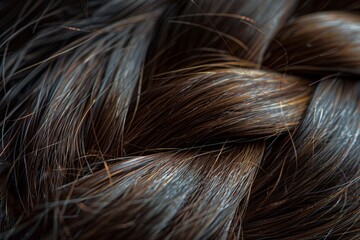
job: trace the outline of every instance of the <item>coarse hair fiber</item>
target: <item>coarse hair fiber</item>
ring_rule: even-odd
[[[0,239],[105,239],[250,240],[314,240],[360,240],[360,0],[1,0],[0,7]]]

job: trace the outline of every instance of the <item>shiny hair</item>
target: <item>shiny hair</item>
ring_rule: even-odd
[[[360,0],[293,0],[89,0],[85,1],[13,0],[0,2],[0,116],[0,238],[9,239],[306,239],[360,239],[360,80]]]

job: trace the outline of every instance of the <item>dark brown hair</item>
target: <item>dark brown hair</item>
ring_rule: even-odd
[[[0,86],[1,136],[0,153],[0,238],[7,239],[306,239],[360,239],[360,80],[360,1],[356,0],[195,0],[144,0],[30,1],[10,0],[0,2]]]

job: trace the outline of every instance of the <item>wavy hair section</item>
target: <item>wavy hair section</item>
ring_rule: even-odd
[[[278,41],[282,43],[283,51],[279,48],[271,48],[265,63],[270,67],[282,71],[299,72],[305,74],[308,72],[313,74],[317,72],[352,74],[359,74],[359,69],[360,63],[358,58],[360,49],[360,27],[359,29],[360,18],[358,14],[336,11],[331,11],[327,12],[310,14],[298,18],[279,33]]]

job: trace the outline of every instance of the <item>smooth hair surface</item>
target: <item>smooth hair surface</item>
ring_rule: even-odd
[[[85,1],[31,0],[6,0],[0,3],[0,239],[245,239],[306,239],[360,239],[360,0],[89,0]]]

